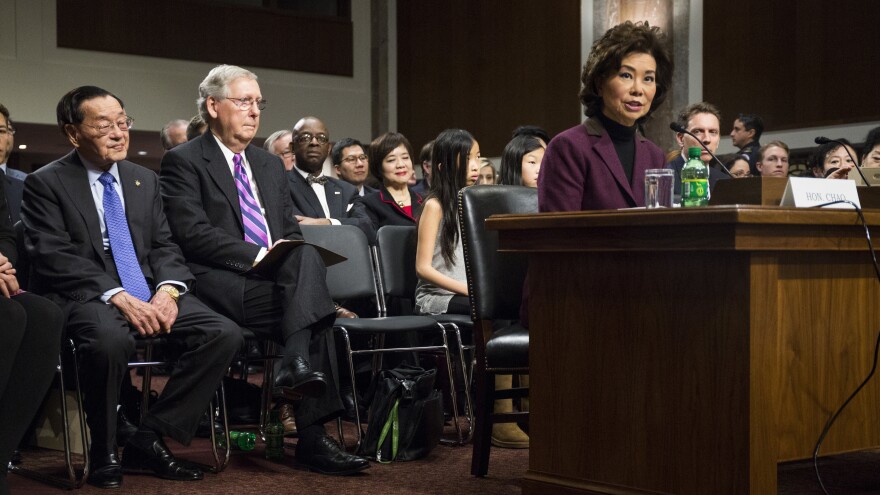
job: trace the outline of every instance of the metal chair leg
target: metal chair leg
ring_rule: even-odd
[[[229,464],[231,453],[231,442],[229,436],[228,420],[227,415],[225,391],[224,385],[221,379],[219,390],[215,395],[219,403],[218,406],[221,412],[223,419],[223,433],[225,440],[225,450],[223,458],[220,457],[217,446],[217,432],[215,428],[214,413],[214,404],[209,404],[209,416],[211,419],[211,438],[212,454],[214,458],[214,466],[209,470],[215,474],[222,472]]]

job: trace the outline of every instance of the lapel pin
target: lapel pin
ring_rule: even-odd
[[[141,184],[142,183],[138,180],[135,180],[135,184],[138,188]]]

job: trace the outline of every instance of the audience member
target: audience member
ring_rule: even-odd
[[[478,185],[496,185],[498,178],[498,174],[493,164],[486,157],[481,157],[481,166],[479,172]]]
[[[362,197],[375,191],[375,189],[366,185],[369,167],[369,160],[360,141],[352,138],[344,138],[334,144],[331,151],[331,160],[335,168],[337,175],[343,180],[355,186],[358,190],[358,195]]]
[[[866,137],[863,150],[861,167],[866,168],[875,168],[880,167],[880,127],[875,127],[870,131]]]
[[[200,114],[196,114],[196,115],[192,117],[187,127],[186,132],[187,141],[190,141],[203,134],[207,129],[207,125]]]
[[[530,136],[538,138],[542,142],[542,146],[546,148],[547,143],[550,141],[549,135],[542,127],[531,125],[524,125],[516,128],[512,134],[512,138],[515,138],[519,136]]]
[[[420,195],[425,196],[430,192],[432,172],[432,166],[431,157],[434,141],[430,141],[423,146],[420,152],[419,159],[420,165],[422,169],[423,177],[415,186],[412,186],[412,190]]]
[[[189,121],[182,119],[175,119],[165,124],[160,132],[160,140],[164,150],[168,150],[187,141],[188,140],[186,132],[189,124]]]
[[[290,171],[294,168],[295,157],[290,145],[292,140],[292,131],[288,130],[278,130],[271,134],[265,141],[263,145],[264,149],[277,156],[282,160],[285,170]]]
[[[360,199],[376,230],[385,225],[414,225],[419,220],[423,206],[423,196],[408,185],[407,179],[413,170],[411,145],[404,135],[397,133],[386,133],[375,139],[369,146],[369,162],[371,175],[380,181],[381,187],[376,191]]]
[[[701,141],[714,154],[720,142],[720,123],[721,117],[720,112],[713,104],[706,102],[701,102],[689,105],[681,110],[677,117],[677,123],[698,137]],[[688,148],[697,147],[701,149],[700,160],[709,167],[709,179],[710,189],[714,187],[717,180],[729,178],[719,167],[715,166],[712,156],[692,137],[684,133],[676,133],[676,138],[681,150],[674,160],[667,164],[667,167],[675,171],[674,187],[674,194],[681,195],[681,170],[688,158]]]
[[[764,129],[763,121],[760,116],[753,114],[745,114],[741,113],[737,117],[734,122],[733,128],[730,134],[733,145],[739,148],[739,153],[747,156],[750,164],[751,173],[754,177],[760,174],[757,168],[757,163],[759,159],[761,145],[759,141]]]
[[[14,148],[14,138],[15,130],[10,119],[10,114],[8,110],[4,105],[0,104],[0,171],[5,175],[2,185],[5,189],[6,200],[8,208],[8,215],[14,225],[20,218],[20,209],[24,185],[24,180],[27,174],[19,170],[15,169],[9,168],[7,163]]]
[[[270,249],[278,249],[276,241],[303,238],[295,217],[287,179],[280,159],[251,143],[258,129],[261,112],[265,107],[255,73],[233,66],[223,65],[213,68],[199,86],[198,108],[211,131],[165,154],[161,167],[162,191],[171,229],[198,280],[196,290],[210,305],[262,337],[276,339],[284,344],[282,364],[274,385],[287,399],[303,398],[294,406],[299,438],[294,456],[299,464],[322,474],[343,475],[352,474],[370,467],[366,459],[346,453],[324,430],[324,423],[339,416],[343,409],[336,380],[335,351],[331,330],[337,312],[326,285],[326,268],[314,246],[301,245],[289,250],[265,278],[248,273],[251,267],[263,258]],[[308,141],[313,143],[326,140],[314,130]]]
[[[751,168],[747,156],[739,154],[732,154],[725,161],[725,166],[727,166],[733,178],[747,178],[751,177]]]
[[[537,136],[521,134],[514,137],[505,147],[502,153],[500,175],[499,180],[501,184],[510,185],[520,185],[533,188],[537,188],[539,173],[546,146]]]
[[[856,164],[852,161],[856,153],[849,141],[843,138],[836,139],[844,145],[834,142],[829,142],[821,145],[816,148],[810,157],[808,163],[812,172],[815,177],[833,179],[847,179],[849,173]]]
[[[758,153],[758,160],[756,164],[756,168],[762,177],[787,177],[789,165],[789,147],[784,143],[780,141],[773,141],[761,147]]]
[[[60,347],[63,322],[63,315],[57,305],[46,299],[20,289],[16,275],[18,255],[13,227],[9,217],[4,187],[0,186],[0,319],[3,323],[0,333],[0,425],[0,467],[0,494],[10,494],[5,473],[14,452],[41,404],[54,376]]]
[[[375,238],[375,232],[362,204],[354,201],[359,197],[356,186],[344,181],[323,175],[324,162],[330,154],[329,134],[323,122],[314,117],[304,117],[293,126],[290,148],[294,153],[294,167],[287,175],[289,182],[289,189],[297,222],[304,225],[353,225],[359,227],[372,242]]]
[[[554,137],[547,147],[538,181],[539,211],[563,211],[628,208],[644,205],[644,173],[648,169],[665,167],[664,154],[659,148],[638,133],[637,128],[664,100],[671,84],[672,64],[665,48],[662,31],[645,23],[626,22],[608,30],[593,46],[581,76],[583,87],[579,95],[588,120]]]
[[[204,478],[200,468],[176,460],[161,438],[166,435],[187,446],[234,355],[243,342],[238,326],[213,312],[188,291],[194,281],[178,247],[171,240],[159,193],[159,182],[154,172],[126,160],[131,122],[120,99],[100,87],[84,86],[69,91],[57,105],[58,126],[76,149],[27,177],[21,215],[26,231],[26,244],[32,264],[31,288],[57,303],[66,315],[66,332],[77,344],[87,418],[91,433],[89,483],[103,488],[121,486],[122,470],[154,473],[164,479],[191,481]],[[124,446],[121,467],[117,457],[116,421],[120,387],[137,338],[159,336],[174,340],[185,349],[162,394],[140,421],[140,427]]]

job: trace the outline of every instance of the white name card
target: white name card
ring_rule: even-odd
[[[855,182],[851,180],[842,180],[796,177],[789,177],[780,205],[781,206],[810,207],[815,207],[840,200],[846,200],[851,201],[861,208]],[[848,203],[837,203],[823,207],[829,208],[852,209],[852,205]]]

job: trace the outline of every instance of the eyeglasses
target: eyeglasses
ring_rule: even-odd
[[[109,134],[114,127],[117,127],[120,131],[125,132],[131,129],[134,119],[130,117],[127,117],[123,120],[121,120],[114,123],[108,123],[97,125],[93,125],[82,123],[80,124],[95,129],[101,136],[105,136]]]
[[[300,144],[306,144],[311,143],[312,139],[316,139],[319,144],[327,144],[329,141],[329,137],[325,134],[321,134],[313,135],[310,133],[303,133],[295,136],[294,140]]]
[[[292,153],[293,152],[289,150],[285,150],[281,152],[276,154],[276,156],[278,156],[282,158],[285,158],[291,155]]]
[[[748,178],[752,176],[750,172],[731,172],[732,177],[735,178]]]
[[[348,156],[342,159],[343,162],[348,164],[352,164],[358,161],[365,162],[369,161],[367,155],[363,154],[360,155],[354,155]]]
[[[267,102],[267,100],[263,99],[254,99],[250,97],[244,98],[230,98],[225,98],[231,101],[241,110],[245,111],[250,109],[252,105],[256,104],[259,110],[265,110]]]
[[[13,135],[15,135],[16,131],[14,127],[10,125],[8,126],[0,127],[0,136]]]

